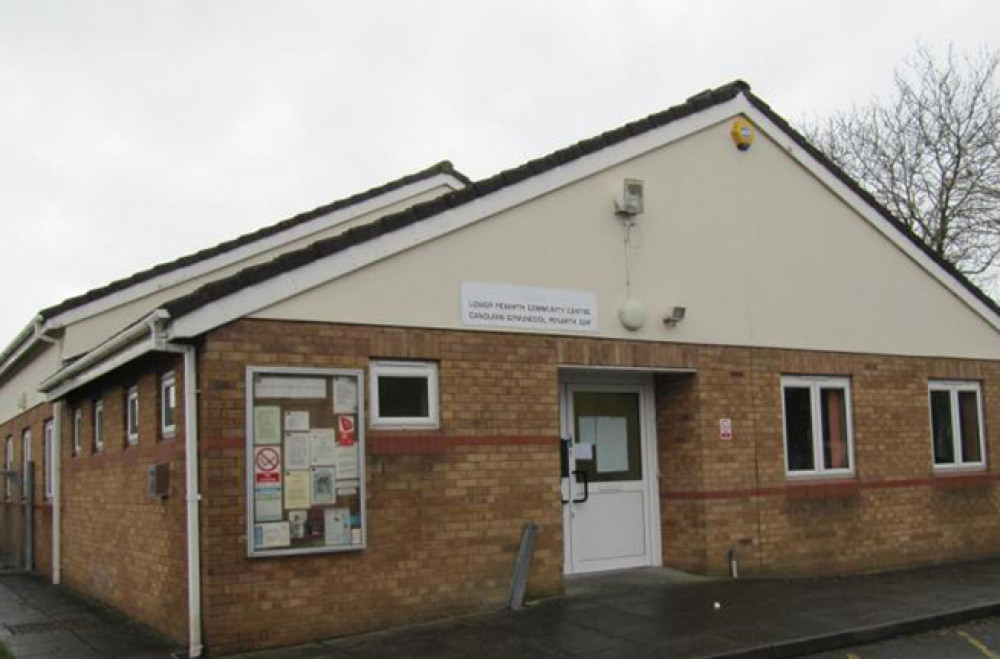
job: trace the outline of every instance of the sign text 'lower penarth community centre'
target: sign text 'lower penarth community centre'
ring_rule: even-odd
[[[551,289],[476,282],[462,282],[461,290],[462,321],[464,325],[530,329],[556,331],[598,331],[597,303],[594,293],[557,289]]]

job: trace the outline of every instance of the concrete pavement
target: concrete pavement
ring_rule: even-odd
[[[701,579],[654,568],[568,580],[566,598],[538,603],[520,612],[492,612],[407,628],[331,640],[290,648],[237,655],[245,659],[380,658],[488,659],[514,657],[570,657],[580,659],[644,658],[705,659],[777,658],[814,654],[1000,615],[1000,558],[874,575],[819,579],[757,580]],[[0,637],[18,657],[166,657],[174,648],[148,631],[30,576],[1,576],[0,581]]]
[[[0,639],[16,658],[49,659],[166,659],[176,648],[149,630],[111,612],[74,596],[66,590],[51,585],[34,576],[5,574],[0,577]]]

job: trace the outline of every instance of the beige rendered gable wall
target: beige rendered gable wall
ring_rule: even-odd
[[[459,286],[465,280],[590,291],[598,296],[601,337],[892,354],[1000,358],[1000,333],[871,226],[763,134],[747,153],[734,149],[728,121],[647,154],[262,310],[254,317],[429,327],[461,328]],[[622,222],[613,213],[612,199],[626,176],[646,181],[646,213],[638,217],[633,256],[633,292],[651,311],[646,327],[635,333],[621,327],[616,313],[625,291],[625,257]],[[659,320],[674,305],[687,306],[687,319],[671,330]]]
[[[376,220],[380,217],[406,208],[414,204],[432,199],[454,189],[446,185],[439,185],[400,201],[371,211],[267,251],[259,253],[233,264],[199,276],[179,284],[161,289],[152,294],[68,326],[65,333],[64,346],[65,356],[70,357],[84,353],[126,326],[136,321],[159,304],[190,292],[207,282],[232,274],[248,266],[267,261],[283,253],[304,247],[317,240],[335,235],[355,226]]]
[[[59,363],[57,347],[43,343],[38,353],[32,359],[0,381],[0,423],[5,422],[27,410],[45,402],[45,397],[37,391],[37,384],[57,369]]]

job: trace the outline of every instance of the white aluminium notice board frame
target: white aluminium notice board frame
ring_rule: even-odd
[[[245,476],[246,484],[245,493],[246,535],[247,557],[254,558],[361,551],[367,549],[367,542],[365,408],[365,372],[360,369],[293,367],[247,366],[245,380]],[[336,378],[354,378],[357,389],[356,418],[355,427],[358,456],[358,490],[360,522],[360,542],[341,546],[322,546],[257,549],[254,541],[255,513],[255,469],[254,460],[255,434],[255,384],[257,376],[273,376],[310,378],[324,378],[330,387]],[[328,396],[333,397],[331,390]]]

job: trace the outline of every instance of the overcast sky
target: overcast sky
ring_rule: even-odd
[[[479,178],[679,102],[694,93],[739,77],[789,120],[817,117],[889,90],[893,68],[912,52],[918,38],[933,46],[996,47],[1000,1],[984,1],[729,2],[648,0],[338,1],[0,0],[0,252],[2,256],[0,348],[41,308],[146,267],[216,243],[447,158],[471,178]]]

